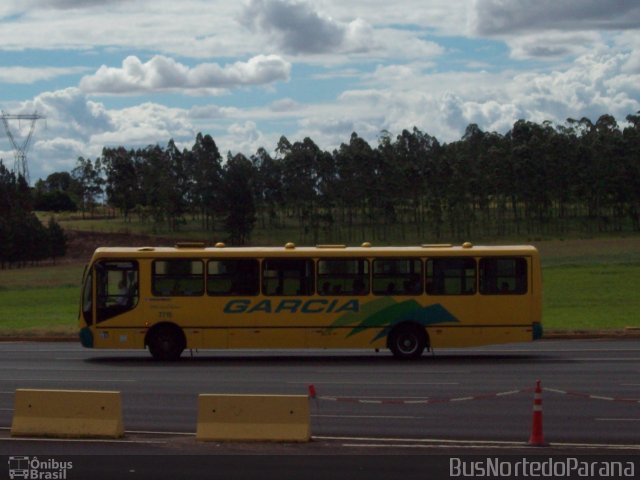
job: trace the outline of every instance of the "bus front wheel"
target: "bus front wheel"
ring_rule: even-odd
[[[166,324],[154,327],[148,334],[148,338],[147,342],[149,350],[154,359],[166,361],[174,361],[178,359],[186,347],[186,340],[182,331],[177,326]]]
[[[396,327],[391,333],[389,337],[388,346],[395,357],[399,359],[414,359],[420,357],[427,345],[427,338],[424,329],[414,324],[404,324]]]

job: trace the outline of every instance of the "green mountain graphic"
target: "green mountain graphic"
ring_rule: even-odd
[[[336,319],[329,328],[332,328],[355,325],[347,336],[352,336],[371,328],[385,327],[371,340],[372,343],[381,338],[385,338],[396,324],[409,321],[425,326],[458,321],[447,309],[440,304],[435,304],[423,307],[414,299],[398,302],[389,297],[384,297],[363,305],[359,312],[346,314]]]

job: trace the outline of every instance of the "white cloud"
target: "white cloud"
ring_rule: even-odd
[[[346,35],[347,26],[315,12],[309,3],[293,2],[282,0],[250,0],[239,17],[239,21],[248,28],[254,31],[262,32],[271,37],[284,52],[296,54],[303,53],[328,53],[340,48]]]
[[[595,32],[546,32],[542,33],[524,34],[505,39],[511,50],[511,57],[518,59],[545,58],[549,59],[567,57],[574,57],[586,54],[595,50],[605,50],[606,46],[602,42],[601,35]]]
[[[327,55],[361,55],[366,54],[383,57],[392,56],[412,57],[421,56],[434,56],[442,54],[444,50],[434,42],[422,40],[414,32],[388,28],[377,28],[361,17],[346,21],[338,21],[314,9],[315,4],[288,0],[250,0],[237,20],[255,34],[264,36],[268,42],[285,53],[300,56],[319,55],[323,61],[328,61]]]
[[[237,62],[223,67],[212,63],[204,63],[191,68],[180,63],[171,58],[156,54],[150,61],[143,63],[137,56],[130,56],[123,60],[121,69],[102,65],[94,75],[82,77],[80,87],[85,93],[100,94],[132,94],[171,91],[218,94],[227,89],[253,85],[265,85],[275,82],[289,80],[291,64],[276,55],[258,55],[245,62]]]
[[[189,118],[196,120],[213,119],[226,118],[231,117],[240,112],[239,108],[233,107],[222,107],[215,105],[206,105],[202,106],[195,106],[190,109],[188,114]]]
[[[563,31],[614,30],[637,29],[640,24],[640,3],[635,0],[617,0],[613,2],[598,0],[537,0],[533,2],[529,0],[476,0],[470,22],[475,32],[481,35],[508,35],[531,31],[543,31],[554,30]]]
[[[17,66],[13,67],[0,67],[0,82],[11,84],[31,84],[45,80],[50,80],[57,77],[68,75],[73,75],[86,72],[90,69],[86,67],[26,67]]]

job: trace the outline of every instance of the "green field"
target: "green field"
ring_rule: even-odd
[[[540,250],[543,262],[544,306],[543,321],[546,330],[610,330],[628,327],[640,327],[640,296],[637,291],[640,280],[640,237],[533,242]],[[32,267],[22,269],[0,270],[0,336],[15,333],[30,335],[75,333],[79,295],[79,287],[83,266],[79,264],[62,264],[58,266]]]
[[[26,268],[20,269],[0,270],[0,336],[18,331],[25,335],[43,335],[67,333],[75,333],[83,265],[79,264]]]

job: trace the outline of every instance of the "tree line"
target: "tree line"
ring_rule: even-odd
[[[256,223],[267,230],[296,226],[300,243],[347,242],[366,240],[399,241],[418,238],[428,241],[582,233],[640,231],[640,112],[626,117],[627,124],[621,128],[613,116],[604,114],[594,122],[588,119],[568,119],[564,125],[518,120],[507,133],[484,132],[475,123],[468,126],[460,140],[446,144],[414,127],[395,136],[383,131],[375,147],[355,133],[334,151],[323,151],[309,137],[293,143],[281,136],[272,155],[263,147],[249,157],[239,153],[222,157],[211,135],[198,134],[192,147],[180,150],[171,139],[165,148],[155,144],[142,149],[104,148],[101,156],[93,161],[81,157],[69,177],[68,195],[82,212],[90,211],[102,196],[129,221],[150,221],[159,228],[178,232],[189,219],[196,221],[202,231],[224,232],[232,244],[247,244]],[[61,173],[36,185],[36,196],[61,191]]]
[[[65,256],[67,246],[65,234],[57,222],[51,217],[46,228],[40,221],[33,212],[33,199],[31,190],[23,176],[17,176],[8,170],[0,159],[0,268],[4,269],[13,266],[23,266],[29,262],[33,262]]]

